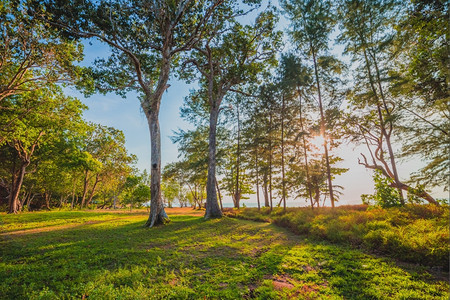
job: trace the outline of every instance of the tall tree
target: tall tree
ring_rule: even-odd
[[[312,59],[314,70],[315,81],[317,92],[317,98],[319,106],[320,118],[320,135],[324,138],[324,142],[323,146],[325,155],[329,194],[331,202],[331,207],[335,206],[335,200],[333,190],[330,160],[328,150],[328,138],[326,130],[325,114],[322,96],[323,91],[321,87],[319,64],[320,56],[328,51],[329,36],[334,28],[335,24],[333,13],[331,5],[331,1],[299,0],[283,0],[281,4],[287,13],[291,22],[291,29],[290,34],[295,45],[300,49],[305,50],[305,54]]]
[[[449,5],[443,1],[419,1],[413,0],[406,8],[398,25],[394,25],[397,37],[394,42],[395,66],[390,72],[395,82],[389,89],[395,97],[402,116],[399,129],[403,137],[402,156],[412,158],[419,156],[426,161],[426,165],[412,176],[411,181],[421,186],[432,187],[443,187],[448,190],[448,171],[450,167],[450,162],[448,158],[448,146],[450,139],[450,101],[450,93],[448,77],[448,67],[450,63],[448,53],[448,40],[447,36],[449,27]]]
[[[221,18],[213,19],[212,28],[207,37],[194,47],[195,51],[193,57],[187,60],[186,64],[194,67],[201,75],[201,85],[207,93],[209,109],[209,143],[207,189],[207,198],[205,218],[221,217],[222,213],[218,205],[216,187],[216,139],[217,123],[222,101],[226,94],[247,81],[256,81],[258,74],[264,70],[266,66],[274,62],[276,49],[279,43],[280,35],[274,31],[274,25],[277,19],[271,11],[265,11],[258,16],[254,25],[241,25],[231,15],[226,19]]]
[[[124,96],[128,91],[137,91],[140,95],[141,106],[147,118],[151,137],[151,211],[145,226],[152,227],[158,224],[163,224],[169,220],[164,210],[164,204],[161,197],[161,149],[159,119],[159,113],[160,105],[163,94],[169,87],[168,82],[171,72],[171,68],[177,55],[192,48],[202,37],[212,15],[216,13],[223,4],[222,0],[204,0],[200,1],[186,0],[171,1],[167,0],[153,1],[83,1],[75,0],[71,1],[49,0],[46,8],[51,14],[50,23],[65,30],[68,35],[84,38],[96,38],[110,46],[111,54],[107,59],[98,59],[92,75],[97,81],[96,89],[103,92],[114,91]]]
[[[291,53],[282,56],[281,62],[280,75],[285,90],[291,90],[292,97],[298,97],[298,103],[297,107],[298,113],[297,115],[299,128],[293,142],[300,142],[299,148],[300,148],[303,155],[303,165],[306,178],[302,182],[305,186],[310,202],[312,208],[314,208],[314,203],[312,195],[311,180],[310,167],[308,162],[309,148],[307,141],[308,132],[307,129],[307,124],[306,109],[308,102],[312,102],[308,94],[311,93],[313,81],[311,69],[304,65],[300,58]],[[292,157],[290,162],[295,162],[296,156]],[[292,169],[291,173],[300,175]],[[298,177],[294,175],[295,182]],[[292,166],[295,170],[297,166]],[[301,178],[304,176],[297,176]]]
[[[437,203],[424,189],[416,189],[400,180],[398,168],[393,146],[393,139],[396,133],[400,112],[393,95],[389,90],[392,80],[389,71],[394,63],[394,58],[391,52],[395,38],[395,32],[392,25],[397,22],[399,13],[402,9],[395,0],[386,1],[344,0],[340,4],[339,9],[341,24],[341,33],[338,39],[346,45],[345,51],[352,55],[353,61],[357,63],[356,75],[357,80],[351,95],[352,104],[364,114],[359,120],[355,120],[357,125],[353,131],[368,147],[371,161],[364,156],[360,163],[367,168],[378,170],[386,177],[391,178],[394,186],[398,191],[401,204],[404,204],[403,190],[412,192],[432,203]]]

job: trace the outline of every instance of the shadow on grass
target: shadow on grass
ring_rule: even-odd
[[[111,219],[116,216],[107,212],[77,211],[50,211],[48,212],[33,212],[17,214],[4,215],[0,215],[0,223],[2,226],[0,232],[4,233],[22,230],[26,230],[62,225],[66,225],[70,223],[84,223],[84,219],[90,219],[94,217],[100,219]]]
[[[226,218],[206,221],[202,217],[184,216],[172,216],[172,222],[165,226],[149,229],[142,227],[145,217],[140,218],[120,219],[70,228],[19,236],[0,243],[0,299],[60,298],[125,299],[209,298],[214,299],[264,298],[268,299],[329,297],[333,298],[364,299],[422,298],[428,295],[431,299],[448,298],[448,284],[436,282],[424,275],[408,273],[390,262],[339,246],[305,240],[273,225]]]

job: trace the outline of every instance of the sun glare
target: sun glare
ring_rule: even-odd
[[[325,142],[325,140],[323,136],[319,135],[318,136],[314,136],[311,140],[311,144],[318,150],[322,149]]]

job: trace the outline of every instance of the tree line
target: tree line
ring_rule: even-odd
[[[368,151],[359,158],[360,165],[375,170],[376,194],[363,197],[365,201],[397,205],[423,200],[438,204],[426,189],[446,185],[448,166],[447,151],[449,119],[447,70],[448,62],[446,33],[448,6],[442,1],[410,1],[378,0],[374,1],[354,0],[328,1],[282,0],[276,8],[256,0],[239,3],[233,1],[76,1],[2,1],[1,11],[3,38],[1,91],[2,111],[2,187],[9,192],[10,206],[18,207],[20,187],[26,178],[37,177],[36,187],[44,188],[43,178],[53,183],[52,179],[38,174],[55,174],[57,179],[67,169],[67,178],[77,177],[82,206],[92,201],[99,182],[102,189],[110,179],[114,191],[138,185],[126,170],[133,158],[125,150],[108,154],[108,149],[118,151],[124,136],[115,130],[92,124],[82,125],[81,112],[83,108],[79,101],[64,95],[60,85],[74,85],[86,94],[114,92],[124,97],[131,91],[137,91],[142,109],[148,120],[151,142],[150,176],[135,175],[142,186],[146,186],[143,177],[149,177],[151,208],[146,227],[168,222],[162,198],[186,200],[206,208],[205,218],[221,217],[222,194],[230,194],[236,207],[240,207],[240,201],[255,191],[259,206],[286,205],[286,198],[304,198],[312,208],[329,204],[334,208],[342,188],[332,182],[347,169],[335,166],[340,159],[334,151],[340,143],[349,142],[364,145]],[[167,165],[161,173],[161,148],[158,116],[161,100],[173,76],[199,86],[186,97],[181,116],[195,125],[195,130],[179,130],[172,139],[179,147],[181,160]],[[95,38],[111,48],[108,56],[98,58],[92,66],[80,67],[78,63],[82,58],[82,41]],[[426,165],[407,181],[400,181],[399,159],[423,157]],[[282,13],[289,25],[286,36],[275,27]],[[335,44],[341,44],[350,62],[345,64],[336,54]],[[62,199],[77,188],[73,178],[72,188],[58,192]]]

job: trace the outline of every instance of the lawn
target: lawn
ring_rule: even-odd
[[[177,210],[171,216],[172,222],[166,226],[150,229],[141,227],[148,216],[144,211],[133,213],[83,212],[40,212],[11,215],[0,214],[0,299],[219,299],[278,299],[289,298],[312,299],[318,298],[339,299],[449,299],[449,284],[445,274],[436,275],[431,273],[424,267],[397,263],[392,259],[374,256],[353,248],[296,235],[287,230],[271,224],[231,218],[227,218],[205,221],[199,212],[184,214]]]

